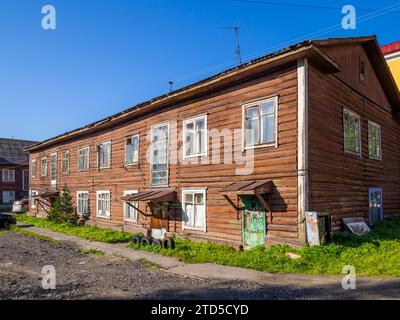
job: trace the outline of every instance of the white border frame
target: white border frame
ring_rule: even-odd
[[[278,148],[278,118],[279,98],[279,94],[274,94],[274,95],[263,98],[242,104],[242,109],[242,151],[261,148],[271,147]],[[274,100],[275,104],[275,142],[271,143],[258,144],[253,146],[246,146],[245,139],[245,112],[247,108],[259,106],[260,104]],[[261,133],[261,126],[260,128],[260,135]]]
[[[15,191],[11,191],[3,190],[2,193],[2,203],[5,204],[13,204],[15,201],[16,193]],[[4,200],[4,194],[6,193],[10,194],[11,192],[14,196],[13,197],[13,201],[11,202],[5,203]]]
[[[188,230],[201,231],[205,233],[207,232],[207,189],[209,189],[205,187],[203,188],[182,188],[182,197],[181,201],[182,205],[182,230]],[[185,201],[185,194],[187,194],[188,193],[203,193],[204,201],[204,209],[205,207],[204,214],[204,226],[202,229],[190,227],[186,226],[184,221],[183,219],[184,215]]]
[[[96,193],[96,216],[97,218],[101,218],[110,220],[111,216],[111,190],[97,190]],[[98,214],[99,210],[98,205],[98,198],[99,194],[103,194],[101,193],[108,193],[109,195],[109,199],[110,203],[109,207],[110,207],[109,215],[100,215]]]
[[[47,156],[43,156],[41,159],[40,163],[41,165],[41,169],[40,176],[43,177],[47,177],[48,175],[48,158]],[[43,176],[43,160],[46,160],[45,173]]]
[[[140,133],[136,133],[129,135],[125,137],[124,142],[124,165],[125,167],[129,167],[133,166],[138,165],[140,161],[139,162],[140,156],[140,144],[141,146],[140,139]],[[138,161],[136,162],[128,163],[126,157],[126,151],[127,143],[126,145],[127,139],[134,139],[132,138],[137,136],[138,138],[139,143],[138,146]]]
[[[55,186],[57,185],[58,167],[58,157],[57,152],[54,152],[50,154],[50,172],[51,186]],[[54,180],[52,176],[52,157],[55,156],[56,172],[56,179]]]
[[[135,208],[136,214],[136,220],[134,219],[130,219],[126,218],[126,204],[124,200],[123,207],[124,205],[123,214],[124,221],[133,223],[137,223],[138,212]],[[124,190],[123,192],[123,196],[126,196],[138,193],[139,192],[138,189],[130,189],[128,190]]]
[[[37,159],[35,158],[33,159],[31,159],[30,166],[30,178],[37,178]],[[32,171],[33,165],[34,162],[35,164],[35,172]]]
[[[69,150],[64,150],[62,153],[61,166],[61,170],[62,174],[64,174],[65,175],[70,173],[70,150],[68,149]],[[64,155],[67,154],[68,154],[68,171],[66,172],[64,172],[63,167]]]
[[[151,137],[150,148],[150,186],[155,187],[165,187],[169,186],[169,171],[170,167],[169,163],[170,143],[170,130],[171,122],[169,121],[165,121],[158,124],[151,126],[151,132],[150,139]],[[153,171],[152,166],[153,162],[153,129],[161,127],[166,125],[168,129],[167,137],[168,135],[167,144],[167,183],[165,184],[153,184],[152,179],[152,175]]]
[[[76,210],[77,214],[81,214],[84,215],[84,213],[83,212],[79,212],[78,209],[79,198],[79,194],[87,194],[88,196],[88,200],[87,198],[88,204],[88,216],[90,213],[90,205],[89,203],[90,199],[90,195],[89,191],[79,190],[76,193]]]
[[[369,159],[374,160],[382,161],[383,154],[382,143],[382,128],[379,124],[372,121],[368,120],[368,155]],[[379,157],[371,156],[369,153],[369,146],[370,140],[369,142],[370,130],[370,125],[375,127],[379,128],[379,133],[380,133],[379,137],[379,141],[380,153]]]
[[[15,183],[16,181],[16,174],[15,169],[4,168],[3,170],[2,168],[2,180],[0,180],[4,183]],[[13,173],[13,180],[11,181],[5,181],[4,178],[4,172],[6,171],[12,171]]]
[[[343,149],[345,154],[358,155],[361,159],[362,155],[362,138],[361,134],[362,120],[360,115],[345,107],[343,107],[342,116],[342,120],[343,130],[342,135],[343,133]],[[346,150],[346,145],[345,136],[344,131],[345,133],[345,118],[344,120],[345,113],[346,113],[351,116],[355,117],[359,119],[359,142],[358,140],[359,148],[359,153],[351,151],[352,150]]]
[[[182,133],[183,147],[183,160],[192,158],[203,157],[207,158],[208,156],[208,146],[209,148],[208,141],[209,140],[208,133],[208,115],[206,114],[196,116],[183,119],[183,129]],[[202,119],[200,118],[204,118],[205,122],[205,148],[204,153],[200,153],[192,155],[186,155],[186,124],[189,122],[194,122],[199,119]],[[194,126],[194,131],[195,129],[195,124]]]
[[[87,145],[87,146],[80,148],[78,148],[77,153],[77,168],[78,172],[82,172],[89,171],[90,167],[90,145]],[[79,152],[86,149],[88,149],[88,162],[87,160],[88,165],[87,168],[81,169],[79,168],[80,156]]]

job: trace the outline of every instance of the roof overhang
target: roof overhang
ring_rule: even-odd
[[[168,188],[164,189],[152,189],[144,190],[134,194],[120,198],[124,201],[127,202],[152,202],[156,203],[163,202],[173,202],[177,199],[177,195],[175,190],[173,189]]]
[[[341,67],[312,41],[306,41],[282,50],[278,52],[261,57],[239,66],[225,71],[196,83],[138,105],[112,116],[89,125],[44,141],[25,149],[30,152],[39,150],[57,143],[63,142],[105,129],[111,126],[117,125],[146,114],[146,113],[177,104],[236,84],[264,74],[269,71],[287,64],[292,63],[302,58],[307,58],[324,72],[329,73],[333,73],[341,71]]]
[[[239,195],[249,195],[262,194],[271,193],[273,189],[273,184],[271,180],[253,180],[249,181],[241,181],[232,183],[225,187],[220,189],[220,192],[224,195],[228,195],[232,194]]]

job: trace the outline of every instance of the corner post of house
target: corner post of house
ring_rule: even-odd
[[[300,242],[307,243],[306,234],[305,215],[308,210],[308,74],[309,70],[308,65],[308,61],[305,57],[297,61],[298,96],[297,120],[298,122],[297,129],[298,127],[297,144],[297,174],[298,216],[298,235]]]

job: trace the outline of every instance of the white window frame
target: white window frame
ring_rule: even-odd
[[[58,170],[58,161],[57,152],[55,152],[50,155],[50,173],[51,185],[54,186],[55,186],[57,182]],[[53,163],[52,159],[55,155],[55,179],[53,179]]]
[[[163,122],[153,126],[151,126],[151,132],[150,153],[150,185],[152,186],[156,186],[161,187],[170,185],[169,184],[169,162],[170,142],[170,121],[166,121],[168,122]],[[167,166],[166,173],[167,171],[166,177],[167,183],[165,184],[153,184],[152,174],[153,172],[153,167],[152,169],[153,161],[153,129],[155,129],[163,126],[167,126],[167,149],[166,153],[167,157]]]
[[[41,177],[46,177],[48,174],[48,165],[47,156],[41,158]],[[45,166],[43,166],[43,162],[45,162]],[[44,170],[44,174],[43,172]]]
[[[78,214],[86,215],[85,214],[84,212],[80,212],[79,207],[79,196],[82,194],[86,194],[87,196],[87,212],[86,214],[88,217],[89,213],[89,193],[88,191],[84,191],[78,190],[77,192],[76,205],[76,209]]]
[[[382,134],[382,130],[381,125],[371,121],[368,121],[368,154],[370,159],[379,160],[381,161],[382,159],[382,140],[381,138]],[[375,127],[379,129],[379,149],[380,153],[378,157],[374,156],[372,156],[369,154],[369,150],[370,140],[369,141],[370,133],[370,127]]]
[[[22,172],[22,181],[23,191],[29,191],[29,171],[28,169],[23,169]],[[25,182],[25,174],[27,175],[27,179],[28,181]]]
[[[88,146],[84,146],[86,147],[80,148],[78,149],[77,154],[78,157],[77,166],[79,172],[88,171],[90,168],[90,147]],[[81,168],[79,167],[80,163],[80,152],[84,150],[87,150],[87,167],[85,168]]]
[[[2,182],[5,183],[15,183],[15,169],[2,169]],[[12,180],[8,179],[10,178],[10,174],[12,171],[12,176],[11,174]],[[4,178],[6,177],[5,172],[7,172],[7,180]]]
[[[137,223],[137,215],[138,213],[136,209],[135,210],[134,208],[135,212],[136,219],[133,219],[127,218],[127,205],[125,200],[124,203],[124,221],[130,222]],[[136,189],[132,189],[134,190],[124,190],[123,195],[125,196],[132,195],[138,193],[138,190]],[[138,204],[137,202],[133,202],[133,203],[137,208]]]
[[[205,115],[201,115],[193,117],[188,118],[183,120],[183,159],[194,158],[204,156],[202,157],[207,157],[208,155],[208,118],[206,113]],[[186,131],[187,133],[186,125],[189,123],[194,123],[194,129],[195,131],[195,126],[196,120],[200,120],[198,119],[204,119],[204,125],[205,135],[204,144],[205,144],[204,148],[204,152],[202,153],[199,152],[200,147],[197,142],[199,141],[196,138],[196,131],[195,134],[195,139],[194,143],[195,153],[191,155],[187,155],[186,152]]]
[[[112,142],[113,141],[109,140],[97,144],[97,165],[98,169],[107,169],[111,168],[112,150]],[[108,164],[107,166],[100,166],[100,146],[102,145],[110,145],[110,151],[109,155]]]
[[[31,175],[30,173],[31,178],[36,178],[37,176],[37,159],[32,159],[31,162],[31,169],[30,167]],[[35,164],[35,170],[33,170],[33,164]]]
[[[184,219],[183,219],[185,214],[186,213],[182,212],[182,230],[193,230],[207,232],[207,188],[185,188],[183,189],[182,190],[182,210],[184,211],[186,206],[185,197],[186,194],[193,194],[193,202],[194,200],[194,194],[197,193],[201,193],[203,194],[204,204],[204,224],[203,228],[197,228],[189,226],[186,225]]]
[[[125,137],[124,152],[124,159],[125,166],[133,166],[138,164],[139,163],[140,153],[140,135],[138,132],[137,134],[133,134],[129,136]],[[136,136],[138,139],[138,157],[137,161],[132,162],[128,162],[127,157],[127,140],[135,138]]]
[[[360,115],[354,112],[347,108],[343,108],[342,122],[343,124],[343,148],[344,152],[350,154],[354,155],[358,155],[360,158],[362,154],[362,148],[361,125],[362,127],[361,119]],[[359,142],[358,140],[359,147],[359,151],[358,153],[351,150],[347,150],[346,147],[345,127],[345,114],[352,117],[358,118],[359,122],[359,131]]]
[[[30,193],[31,207],[30,205],[31,209],[36,209],[36,201],[33,197],[39,194],[39,191],[35,190],[31,190]]]
[[[68,150],[66,150],[62,152],[62,162],[61,164],[62,174],[69,174],[70,172],[70,151]],[[64,171],[64,164],[65,156],[67,156],[67,162],[68,164],[67,169],[68,170]]]
[[[109,219],[110,219],[111,215],[111,191],[109,190],[97,190],[96,193],[96,217],[100,218]],[[108,214],[104,215],[99,215],[99,204],[98,206],[99,199],[99,195],[102,194],[108,194],[109,196],[109,210]]]
[[[274,95],[269,97],[254,101],[248,102],[242,105],[242,151],[253,149],[269,147],[273,147],[278,148],[278,111],[279,95]],[[275,105],[275,141],[271,143],[266,143],[256,144],[252,146],[246,145],[245,137],[246,123],[246,109],[253,107],[259,107],[262,103],[274,101]],[[259,129],[259,134],[262,138],[263,128],[260,124]],[[260,118],[260,113],[259,116]]]
[[[2,191],[2,203],[5,204],[12,204],[15,200],[16,192],[14,191]],[[4,202],[4,195],[5,193],[12,194],[13,194],[13,197],[8,197],[11,198],[14,200],[11,202]]]

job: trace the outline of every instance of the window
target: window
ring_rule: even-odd
[[[2,181],[7,183],[11,183],[15,182],[15,170],[11,169],[3,169],[2,172]]]
[[[137,210],[126,202],[124,202],[124,218],[126,221],[137,222]],[[134,194],[138,192],[137,190],[130,190],[128,191],[124,191],[124,196],[128,196]],[[134,202],[136,203],[132,203],[136,208],[138,205],[138,203]]]
[[[23,186],[23,191],[28,191],[29,189],[29,171],[26,169],[24,169],[23,172],[22,182]]]
[[[129,165],[134,164],[139,162],[139,134],[126,138],[125,147],[125,164]]]
[[[277,112],[278,98],[276,97],[269,99],[254,103],[244,105],[244,148],[264,146],[276,146],[277,140]]]
[[[366,78],[365,77],[365,65],[364,61],[360,60],[360,64],[359,71],[360,81],[364,82]]]
[[[37,174],[37,161],[38,160],[34,159],[32,160],[31,161],[31,177],[36,178]]]
[[[105,142],[98,145],[98,166],[100,169],[103,168],[109,168],[111,163],[111,141],[107,142]]]
[[[54,153],[50,155],[51,167],[51,178],[52,182],[56,181],[57,179],[57,155],[58,154]]]
[[[205,188],[200,190],[182,190],[183,215],[183,221],[182,223],[183,229],[193,229],[197,230],[206,231],[206,207],[205,202],[206,192]]]
[[[31,208],[34,209],[36,208],[36,200],[37,199],[33,198],[39,194],[39,192],[35,190],[31,190],[30,195],[31,204]]]
[[[151,185],[168,185],[168,154],[169,150],[168,146],[169,140],[168,138],[169,134],[169,124],[164,124],[152,128],[151,157]]]
[[[80,149],[78,151],[78,170],[82,171],[90,169],[89,168],[89,147],[84,147],[86,148]]]
[[[47,157],[43,157],[41,160],[41,175],[42,177],[47,176]]]
[[[372,159],[376,159],[380,160],[381,158],[382,153],[381,146],[381,129],[380,125],[377,124],[370,121],[368,123],[368,137],[369,157]]]
[[[373,225],[377,222],[382,220],[383,218],[382,194],[382,189],[380,188],[370,188],[369,191],[369,225]]]
[[[347,152],[361,155],[360,148],[360,134],[361,136],[360,127],[360,117],[352,112],[348,110],[344,109],[343,123],[344,129],[344,150]]]
[[[64,151],[62,155],[62,170],[63,174],[68,174],[69,172],[69,149],[68,151]]]
[[[15,192],[13,191],[3,191],[3,204],[12,204],[15,200]]]
[[[201,116],[196,118],[191,119],[183,121],[183,130],[184,142],[183,140],[184,157],[198,156],[202,156],[206,155],[207,149],[207,116]]]
[[[97,217],[101,217],[108,218],[110,217],[110,191],[97,191],[96,196],[97,194]]]
[[[89,192],[85,191],[78,191],[77,194],[77,213],[86,216],[90,215],[89,214]]]

